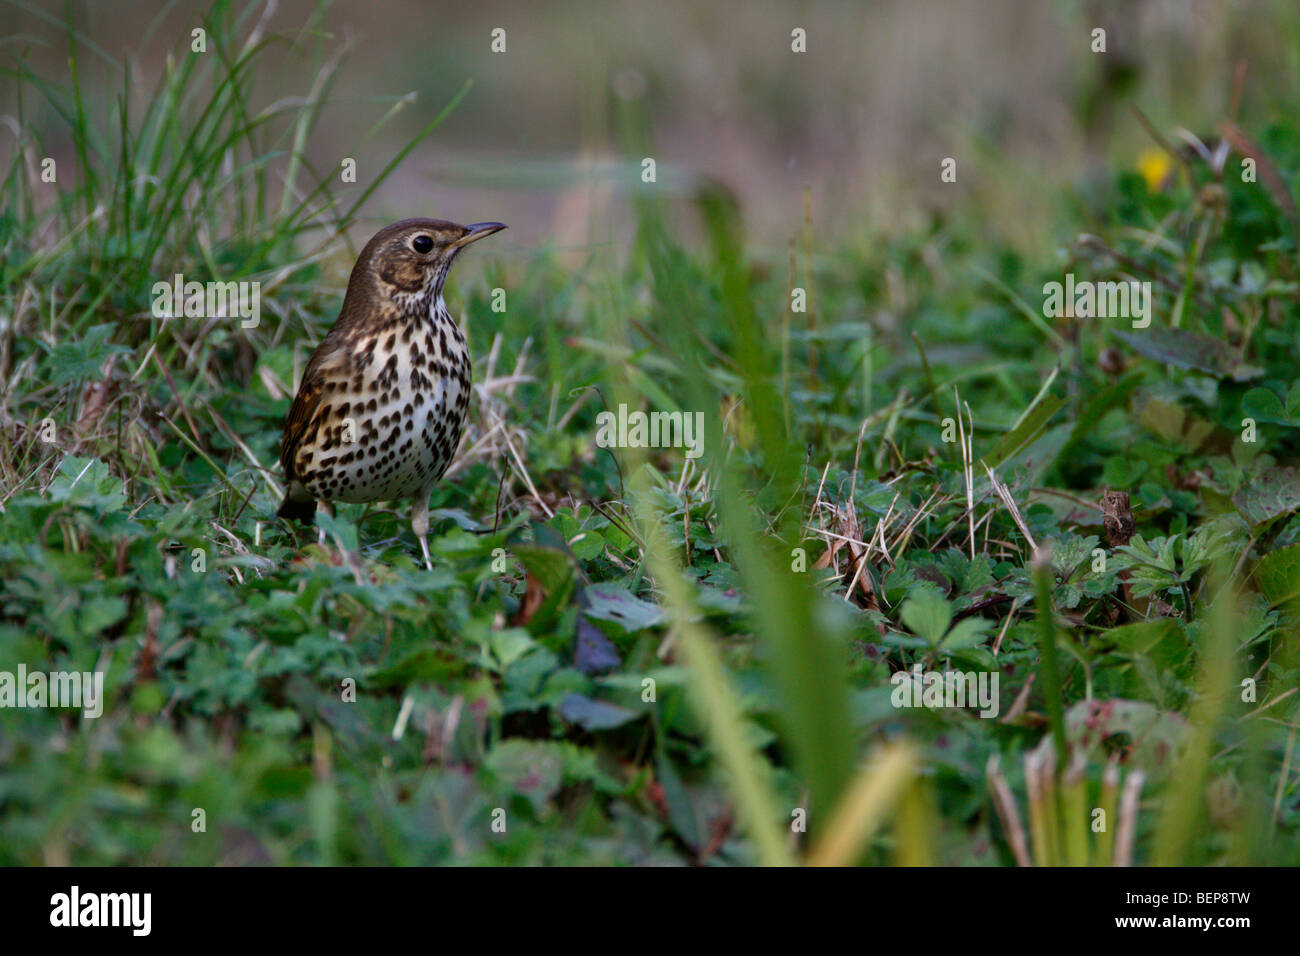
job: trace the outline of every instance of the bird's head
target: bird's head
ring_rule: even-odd
[[[379,301],[393,304],[403,311],[424,314],[441,295],[447,273],[456,256],[470,244],[506,228],[505,223],[483,222],[466,225],[435,219],[410,219],[395,223],[381,230],[369,241],[359,257],[349,282],[348,300],[354,296],[377,297]]]

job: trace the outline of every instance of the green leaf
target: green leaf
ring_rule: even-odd
[[[988,622],[980,618],[972,616],[959,621],[948,633],[939,644],[939,648],[944,651],[951,651],[975,647],[983,643],[987,635],[988,627]]]
[[[1300,617],[1300,543],[1281,548],[1270,553],[1261,559],[1254,571],[1254,582],[1271,606],[1283,607],[1293,616]]]
[[[641,630],[659,625],[664,620],[664,612],[659,606],[638,598],[626,586],[609,583],[598,583],[585,588],[583,594],[586,600],[585,615],[590,618],[615,622],[629,632]]]
[[[336,540],[340,548],[346,552],[355,552],[359,550],[359,535],[355,524],[339,514],[331,515],[326,512],[317,512],[316,519],[318,526],[330,537]]]
[[[1176,621],[1166,618],[1158,620],[1139,622],[1112,628],[1106,635],[1107,639],[1112,640],[1119,650],[1134,656],[1152,656],[1158,647],[1168,641],[1172,643],[1183,641],[1182,629]]]
[[[690,846],[704,845],[700,835],[701,829],[698,814],[688,791],[662,745],[656,752],[655,763],[658,781],[662,789],[670,823],[680,836]]]
[[[537,742],[515,738],[498,743],[489,753],[485,761],[486,768],[513,792],[528,799],[538,816],[544,811],[551,798],[560,788],[563,778],[564,758],[556,744],[549,742]]]
[[[475,532],[484,530],[486,526],[475,519],[462,509],[444,508],[431,510],[429,514],[430,527],[441,520],[451,520],[459,527],[466,531]]]
[[[904,603],[900,611],[900,617],[905,626],[916,635],[924,639],[932,646],[937,646],[946,633],[952,617],[952,608],[944,597],[932,588],[919,588]]]
[[[510,551],[520,562],[542,585],[548,594],[561,589],[572,577],[573,569],[567,555],[560,550],[533,545],[521,544],[513,547]]]
[[[507,667],[538,644],[527,631],[519,628],[511,628],[492,633],[489,642],[492,653],[502,667]]]
[[[127,606],[123,597],[95,596],[84,602],[81,607],[79,623],[82,634],[89,636],[98,636],[105,630],[125,618],[127,613]]]
[[[577,533],[569,542],[569,546],[577,558],[584,561],[594,559],[604,550],[606,541],[599,532],[592,530],[587,530]]]
[[[595,700],[582,694],[570,693],[562,699],[559,709],[559,715],[566,721],[592,731],[609,729],[621,726],[638,718],[638,714],[626,708],[603,701]]]
[[[1177,557],[1182,547],[1182,537],[1176,534],[1168,537],[1158,537],[1148,542],[1140,535],[1135,536],[1128,545],[1118,548],[1111,560],[1111,570],[1118,571],[1131,568],[1130,583],[1133,594],[1137,596],[1150,596],[1177,587],[1189,579],[1191,573],[1184,569],[1180,574]]]
[[[544,599],[527,622],[527,628],[534,635],[541,636],[551,630],[551,625],[568,605],[576,584],[573,565],[568,554],[558,549],[531,545],[517,545],[512,550],[514,555],[541,585],[544,593]]]
[[[107,465],[97,459],[68,456],[60,460],[58,472],[48,488],[48,495],[52,501],[85,506],[101,513],[120,510],[127,500],[123,482],[113,474]]]
[[[1154,327],[1140,330],[1113,330],[1113,334],[1122,339],[1141,355],[1165,365],[1181,369],[1198,371],[1220,378],[1231,378],[1239,381],[1258,376],[1262,370],[1244,365],[1235,359],[1224,341],[1201,333],[1183,329]]]
[[[1257,421],[1288,425],[1300,425],[1300,421],[1295,421],[1284,407],[1280,398],[1270,389],[1257,387],[1251,389],[1243,396],[1242,403],[1243,416],[1253,418]],[[1292,401],[1289,396],[1288,405]]]
[[[1250,479],[1233,497],[1233,503],[1239,512],[1253,528],[1259,527],[1277,518],[1300,508],[1300,469],[1293,467],[1272,467]]]
[[[443,682],[461,675],[464,666],[444,648],[435,646],[424,646],[409,652],[393,664],[375,671],[366,681],[366,687],[380,689],[397,686],[402,687],[420,681]]]
[[[1064,399],[1055,396],[1047,395],[1039,403],[1019,425],[1001,438],[981,460],[987,466],[994,469],[1029,445],[1041,432],[1049,420],[1065,403]]]
[[[1103,480],[1106,485],[1117,488],[1132,488],[1149,468],[1149,463],[1138,458],[1123,455],[1116,455],[1107,459],[1103,469]]]
[[[1092,762],[1103,762],[1107,750],[1103,745],[1108,738],[1118,737],[1117,743],[1133,748],[1127,759],[1135,766],[1143,767],[1147,772],[1168,770],[1173,763],[1187,734],[1187,721],[1177,713],[1163,711],[1149,703],[1124,699],[1081,701],[1070,707],[1066,715],[1067,737],[1072,745],[1080,747]]]
[[[114,330],[113,324],[101,324],[89,328],[78,338],[62,341],[52,349],[42,365],[49,370],[46,385],[57,386],[98,375],[104,362],[113,355],[130,353],[130,349],[124,345],[108,342]]]

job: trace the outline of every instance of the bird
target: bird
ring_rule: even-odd
[[[460,225],[446,220],[417,218],[398,221],[380,230],[364,246],[351,273],[339,317],[309,359],[284,426],[280,459],[287,486],[278,517],[311,524],[319,502],[328,510],[336,502],[357,503],[411,499],[411,523],[428,569],[432,569],[427,537],[429,495],[450,464],[460,440],[469,405],[472,367],[465,335],[443,301],[443,286],[454,259],[471,244],[506,228],[500,221]]]

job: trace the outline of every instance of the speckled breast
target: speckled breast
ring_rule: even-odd
[[[408,321],[400,328],[383,330],[358,346],[357,358],[346,380],[335,382],[323,397],[315,441],[303,443],[295,466],[308,493],[324,501],[363,502],[404,498],[427,493],[448,467],[458,447],[468,407],[471,384],[471,367],[463,333],[446,312],[436,311],[427,321]]]

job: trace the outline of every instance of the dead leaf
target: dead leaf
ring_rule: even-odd
[[[516,612],[509,621],[511,626],[523,626],[529,622],[545,600],[545,592],[541,582],[529,571],[526,578],[525,593]]]

